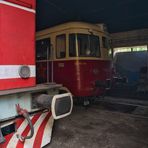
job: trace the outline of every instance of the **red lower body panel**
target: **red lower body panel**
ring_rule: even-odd
[[[10,89],[15,88],[21,88],[23,85],[23,87],[27,87],[34,86],[34,85],[36,82],[36,78],[34,77],[35,78],[30,78],[26,80],[24,79],[19,78],[7,79],[0,79],[0,84],[3,84],[1,85],[0,86],[0,90]]]
[[[107,60],[93,60],[89,59],[91,60],[75,60],[59,61],[55,61],[54,64],[54,81],[58,83],[62,83],[65,86],[71,91],[74,96],[95,96],[99,95],[103,92],[103,88],[101,87],[97,87],[96,84],[98,82],[105,83],[107,79],[110,79],[112,74],[111,75],[112,72],[111,61]],[[61,64],[62,62],[62,67],[60,66]]]
[[[96,83],[100,82],[101,83],[105,83],[107,79],[111,79],[112,75],[112,65],[111,61],[107,60],[93,60],[89,59],[91,60],[70,60],[54,61],[53,64],[53,81],[57,83],[63,84],[63,86],[67,87],[71,92],[74,96],[82,97],[91,96],[96,96],[101,95],[104,91],[103,87],[98,87],[97,88]],[[46,82],[47,74],[47,66],[44,62],[40,62],[39,64],[38,62],[37,78],[38,78],[37,82],[45,80]],[[51,75],[51,64],[49,61],[49,72]],[[50,74],[48,79],[51,80],[51,76]],[[43,72],[43,68],[44,70],[44,74],[42,74]]]

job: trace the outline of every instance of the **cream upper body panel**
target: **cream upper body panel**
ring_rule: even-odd
[[[106,37],[109,38],[109,35],[106,28],[104,24],[93,24],[82,22],[70,22],[66,23],[52,27],[39,31],[36,34],[36,40],[41,40],[46,38],[50,38],[51,44],[54,50],[53,51],[54,53],[53,58],[56,59],[56,52],[55,54],[56,46],[56,37],[59,35],[65,34],[66,36],[66,58],[73,59],[68,56],[69,48],[69,35],[74,33],[79,34],[92,34],[99,37],[100,39],[100,43],[101,57],[99,59],[105,58],[108,57],[108,50],[105,48],[103,48],[102,37]],[[94,58],[92,59],[96,59],[98,58]],[[62,60],[61,58],[60,60]]]
[[[47,35],[56,33],[57,34],[59,32],[64,32],[62,31],[66,32],[70,30],[74,30],[72,31],[76,33],[79,32],[81,31],[79,30],[87,30],[88,33],[93,33],[98,32],[108,35],[108,34],[105,27],[104,28],[104,24],[93,24],[82,22],[68,22],[70,23],[66,23],[52,27],[50,27],[50,28],[39,31],[36,33],[36,37],[37,39],[42,37],[40,36],[45,36]]]

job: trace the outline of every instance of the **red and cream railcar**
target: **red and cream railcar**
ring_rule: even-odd
[[[109,36],[106,30],[106,27],[102,24],[92,24],[81,22],[71,22],[53,27],[37,32],[36,51],[37,49],[37,64],[38,66],[37,71],[41,74],[38,79],[38,83],[49,81],[53,81],[64,84],[72,93],[74,96],[81,97],[98,96],[105,91],[103,90],[108,87],[107,85],[110,79],[112,74],[111,72],[112,64],[110,59],[108,46]],[[49,73],[50,70],[53,73]]]
[[[58,119],[69,115],[72,109],[72,98],[70,93],[60,94],[59,96],[59,91],[62,86],[54,83],[36,85],[36,76],[40,75],[40,73],[36,73],[35,48],[35,0],[0,0],[0,148],[20,148],[24,147],[29,148],[40,148],[50,143],[54,119]]]

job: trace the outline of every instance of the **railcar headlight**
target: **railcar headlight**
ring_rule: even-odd
[[[47,94],[42,94],[37,97],[36,98],[34,101],[35,104],[39,107],[50,109],[51,109],[52,115],[54,119],[59,119],[67,116],[71,114],[73,106],[73,101],[71,93],[65,93],[63,94],[59,94],[52,96],[51,96]]]
[[[19,73],[20,77],[26,79],[30,77],[30,72],[31,74],[29,66],[25,65],[21,66],[19,69]]]
[[[51,108],[52,114],[54,118],[55,119],[59,119],[67,116],[71,114],[73,106],[73,104],[72,95],[70,93],[67,93],[63,94],[55,95],[52,100]]]

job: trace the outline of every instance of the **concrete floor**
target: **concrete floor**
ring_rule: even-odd
[[[55,122],[55,123],[52,140],[51,143],[45,148],[148,148],[148,119],[138,118],[125,113],[109,111],[110,110],[103,109],[99,106],[91,106],[90,108],[86,109],[84,107],[76,106],[78,107],[74,107],[72,115],[66,118],[61,119]]]

